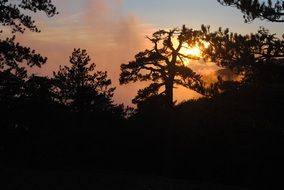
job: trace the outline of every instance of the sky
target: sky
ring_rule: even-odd
[[[154,32],[160,29],[170,29],[184,25],[194,29],[200,29],[201,24],[210,25],[212,30],[216,30],[220,27],[230,29],[230,31],[244,34],[255,33],[261,25],[280,36],[284,33],[284,25],[280,23],[272,23],[265,21],[256,20],[249,24],[244,23],[241,12],[235,8],[222,6],[215,0],[79,0],[52,0],[60,13],[52,18],[47,18],[43,13],[32,15],[42,32],[40,33],[25,32],[24,34],[17,34],[17,40],[23,44],[29,46],[48,58],[47,63],[40,69],[36,68],[30,69],[33,73],[45,76],[52,76],[52,72],[58,70],[59,65],[68,65],[69,58],[74,48],[86,49],[92,60],[97,66],[97,70],[106,70],[109,76],[112,80],[116,90],[114,99],[116,103],[123,103],[127,105],[131,105],[131,101],[137,93],[137,90],[143,86],[138,83],[120,86],[118,82],[121,64],[130,62],[137,53],[151,47],[151,43],[147,40],[146,36],[150,36]],[[174,91],[175,97],[179,102],[191,98],[198,97],[197,93],[180,88]],[[204,73],[214,72],[215,65],[209,64],[197,65],[193,63],[191,66]]]

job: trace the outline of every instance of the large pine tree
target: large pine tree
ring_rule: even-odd
[[[195,46],[198,42],[198,37],[201,31],[189,29],[184,26],[180,29],[175,29],[167,31],[165,30],[161,30],[154,33],[151,38],[147,38],[153,43],[153,48],[149,50],[147,49],[139,53],[135,56],[135,60],[121,66],[120,83],[125,84],[138,81],[149,81],[151,84],[147,87],[138,91],[138,95],[133,99],[133,103],[140,103],[151,97],[161,95],[165,96],[165,102],[166,106],[171,107],[173,106],[173,90],[175,85],[180,85],[185,87],[202,93],[204,89],[203,83],[200,75],[194,72],[191,68],[186,65],[185,61],[196,58],[181,52],[181,49],[190,46]]]

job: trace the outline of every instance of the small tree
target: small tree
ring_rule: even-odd
[[[71,67],[65,66],[64,67],[60,66],[59,72],[54,72],[54,78],[57,89],[57,100],[66,105],[71,107],[72,111],[107,111],[112,108],[112,99],[115,88],[111,87],[111,80],[107,78],[107,72],[100,71],[94,72],[96,66],[95,63],[90,63],[91,60],[85,49],[75,49],[74,50],[70,59]]]
[[[203,92],[203,84],[201,80],[201,76],[196,73],[185,64],[186,59],[196,58],[196,57],[183,54],[180,49],[190,46],[195,46],[198,42],[197,38],[201,31],[190,30],[183,25],[182,29],[175,29],[167,31],[165,30],[160,30],[154,33],[151,38],[147,37],[153,43],[153,48],[139,53],[135,56],[135,60],[121,66],[120,83],[125,84],[138,81],[149,81],[152,83],[147,87],[138,91],[138,95],[133,99],[133,103],[138,103],[143,101],[150,97],[160,95],[164,95],[166,100],[166,106],[173,107],[173,91],[174,85],[180,85],[189,88],[198,92]],[[164,87],[164,91],[160,89]]]
[[[271,0],[267,0],[263,2],[261,2],[258,0],[219,0],[217,1],[223,5],[224,5],[236,7],[236,8],[241,10],[244,14],[244,16],[245,22],[249,22],[254,20],[254,19],[258,18],[262,20],[267,20],[273,22],[284,22],[284,1],[282,0],[278,0],[274,2]]]

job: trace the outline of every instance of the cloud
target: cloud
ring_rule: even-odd
[[[48,57],[48,61],[41,69],[33,68],[29,70],[34,73],[47,76],[51,76],[53,71],[57,71],[60,65],[68,65],[70,56],[74,48],[79,48],[86,49],[92,59],[96,64],[98,70],[104,70],[108,71],[108,76],[113,80],[113,85],[117,87],[115,98],[115,102],[123,102],[127,104],[131,104],[131,100],[136,94],[138,89],[141,88],[140,84],[132,84],[125,86],[120,86],[118,81],[120,70],[120,65],[133,59],[136,53],[147,48],[148,44],[147,40],[145,36],[151,34],[152,30],[152,26],[142,22],[136,15],[127,14],[123,12],[123,0],[86,0],[82,1],[68,0],[54,1],[60,14],[50,20],[40,16],[36,18],[39,26],[42,32],[38,34],[27,32],[23,35],[18,35],[16,39],[24,45],[31,47],[43,55]]]

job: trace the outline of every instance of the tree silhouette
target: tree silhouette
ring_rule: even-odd
[[[107,71],[98,71],[94,72],[96,66],[95,63],[90,63],[91,60],[86,50],[76,49],[75,48],[70,58],[71,67],[65,66],[64,67],[60,66],[59,72],[54,72],[54,76],[56,99],[60,102],[66,105],[71,107],[72,110],[76,112],[87,111],[108,111],[113,107],[112,99],[115,88],[111,87],[111,80],[107,78]]]
[[[12,127],[15,127],[15,121],[17,117],[18,116],[14,113],[18,110],[19,101],[22,97],[24,93],[25,80],[24,79],[26,76],[26,72],[20,73],[22,72],[17,72],[14,74],[11,73],[10,70],[0,71],[0,112],[2,116],[0,122],[2,123],[0,129],[1,130],[5,129],[8,130],[12,129]]]
[[[0,86],[0,96],[1,112],[5,115],[3,119],[6,126],[10,126],[15,124],[16,117],[24,114],[18,114],[20,109],[22,109],[24,104],[24,99],[26,96],[26,85],[25,83],[28,79],[27,73],[25,65],[20,65],[20,63],[26,63],[26,65],[31,67],[35,66],[39,67],[46,62],[47,59],[28,47],[25,47],[16,42],[15,37],[15,33],[23,33],[27,29],[33,32],[40,32],[31,16],[28,15],[28,12],[34,12],[41,11],[46,13],[49,18],[57,14],[55,7],[50,0],[22,0],[18,1],[8,0],[0,0],[0,25],[4,27],[0,29],[0,79],[1,77]],[[13,36],[9,37],[3,38],[3,29],[7,33],[12,32]]]
[[[207,58],[221,66],[231,69],[235,74],[241,74],[244,78],[246,82],[253,80],[260,80],[264,81],[267,80],[267,74],[269,73],[264,74],[268,69],[282,62],[284,57],[284,39],[277,38],[275,34],[270,34],[268,30],[261,28],[257,33],[248,35],[243,35],[234,33],[230,33],[228,29],[222,30],[221,28],[215,32],[210,32],[209,27],[202,27],[206,41],[210,43],[210,46],[204,50],[204,55],[207,55]],[[263,74],[262,78],[257,78],[261,76]],[[271,72],[270,75],[274,75]]]
[[[26,10],[31,11],[35,13],[38,11],[42,11],[45,12],[48,17],[53,17],[56,13],[57,15],[56,8],[52,3],[51,0],[21,0],[17,2],[10,0],[2,0],[0,3],[0,9],[1,7],[0,16],[0,23],[5,26],[10,26],[12,30],[12,32],[19,32],[23,33],[27,27],[31,31],[37,32],[41,32],[40,31],[35,24],[35,21],[28,15],[27,14]]]
[[[152,83],[147,87],[138,91],[138,95],[133,99],[133,103],[137,103],[142,102],[148,98],[160,95],[165,95],[165,104],[171,108],[173,105],[173,91],[174,85],[180,85],[194,90],[203,93],[203,83],[200,75],[196,73],[186,65],[185,61],[188,59],[197,59],[197,57],[186,55],[181,52],[181,49],[190,46],[194,47],[198,42],[198,35],[200,35],[200,31],[189,29],[184,26],[180,29],[175,29],[167,31],[165,30],[160,30],[154,33],[151,38],[147,37],[153,43],[153,48],[150,50],[146,50],[139,53],[135,56],[135,60],[121,66],[120,83],[125,84],[138,81],[149,81]],[[162,92],[160,88],[164,88]]]
[[[25,72],[25,70],[23,66],[19,66],[18,62],[19,63],[26,61],[27,65],[32,67],[33,66],[37,66],[39,67],[46,62],[47,58],[42,57],[40,54],[36,54],[34,50],[30,50],[30,48],[21,46],[20,44],[15,42],[15,35],[14,37],[3,40],[0,39],[0,69],[1,71],[6,70],[6,69],[15,74],[17,72],[21,72],[21,73]]]
[[[258,0],[219,0],[217,1],[223,5],[224,5],[236,7],[236,8],[241,10],[244,15],[245,22],[250,22],[257,18],[261,19],[262,20],[267,20],[273,22],[284,22],[284,1],[282,0],[278,0],[274,2],[271,0],[267,0],[263,2],[262,2]]]
[[[57,14],[55,6],[51,2],[50,0],[32,0],[34,1],[26,0],[22,0],[16,3],[16,2],[9,0],[2,0],[0,3],[0,24],[11,28],[12,33],[19,32],[23,34],[26,28],[34,32],[40,32],[31,16],[27,15],[27,11],[37,12],[38,11],[42,11],[46,13],[49,18]],[[43,57],[39,54],[35,53],[35,51],[30,49],[31,48],[21,46],[20,44],[15,42],[15,36],[8,38],[4,39],[0,39],[0,71],[7,69],[12,73],[20,72],[24,72],[24,67],[21,67],[17,64],[26,61],[28,66],[40,66],[46,62],[47,58]],[[0,35],[4,31],[0,30]]]
[[[12,33],[18,32],[23,33],[26,28],[34,32],[40,32],[31,16],[27,15],[27,11],[37,12],[38,11],[42,11],[46,13],[50,17],[54,16],[57,12],[55,7],[50,0],[23,0],[16,2],[9,0],[2,0],[0,3],[0,25],[10,27]],[[23,79],[27,77],[26,70],[24,66],[19,66],[19,63],[25,62],[29,67],[35,66],[39,67],[46,62],[47,58],[44,57],[27,47],[22,47],[19,43],[15,42],[15,36],[4,39],[0,39],[0,72],[3,72],[2,77],[6,76],[5,82],[9,80],[8,78],[14,78]],[[0,35],[4,32],[0,29]],[[17,94],[15,91],[14,96]],[[4,83],[1,84],[4,85]]]
[[[31,100],[32,101],[37,102],[52,103],[55,96],[53,92],[53,81],[47,77],[44,77],[33,75],[29,77],[29,78],[25,83],[25,96]]]

